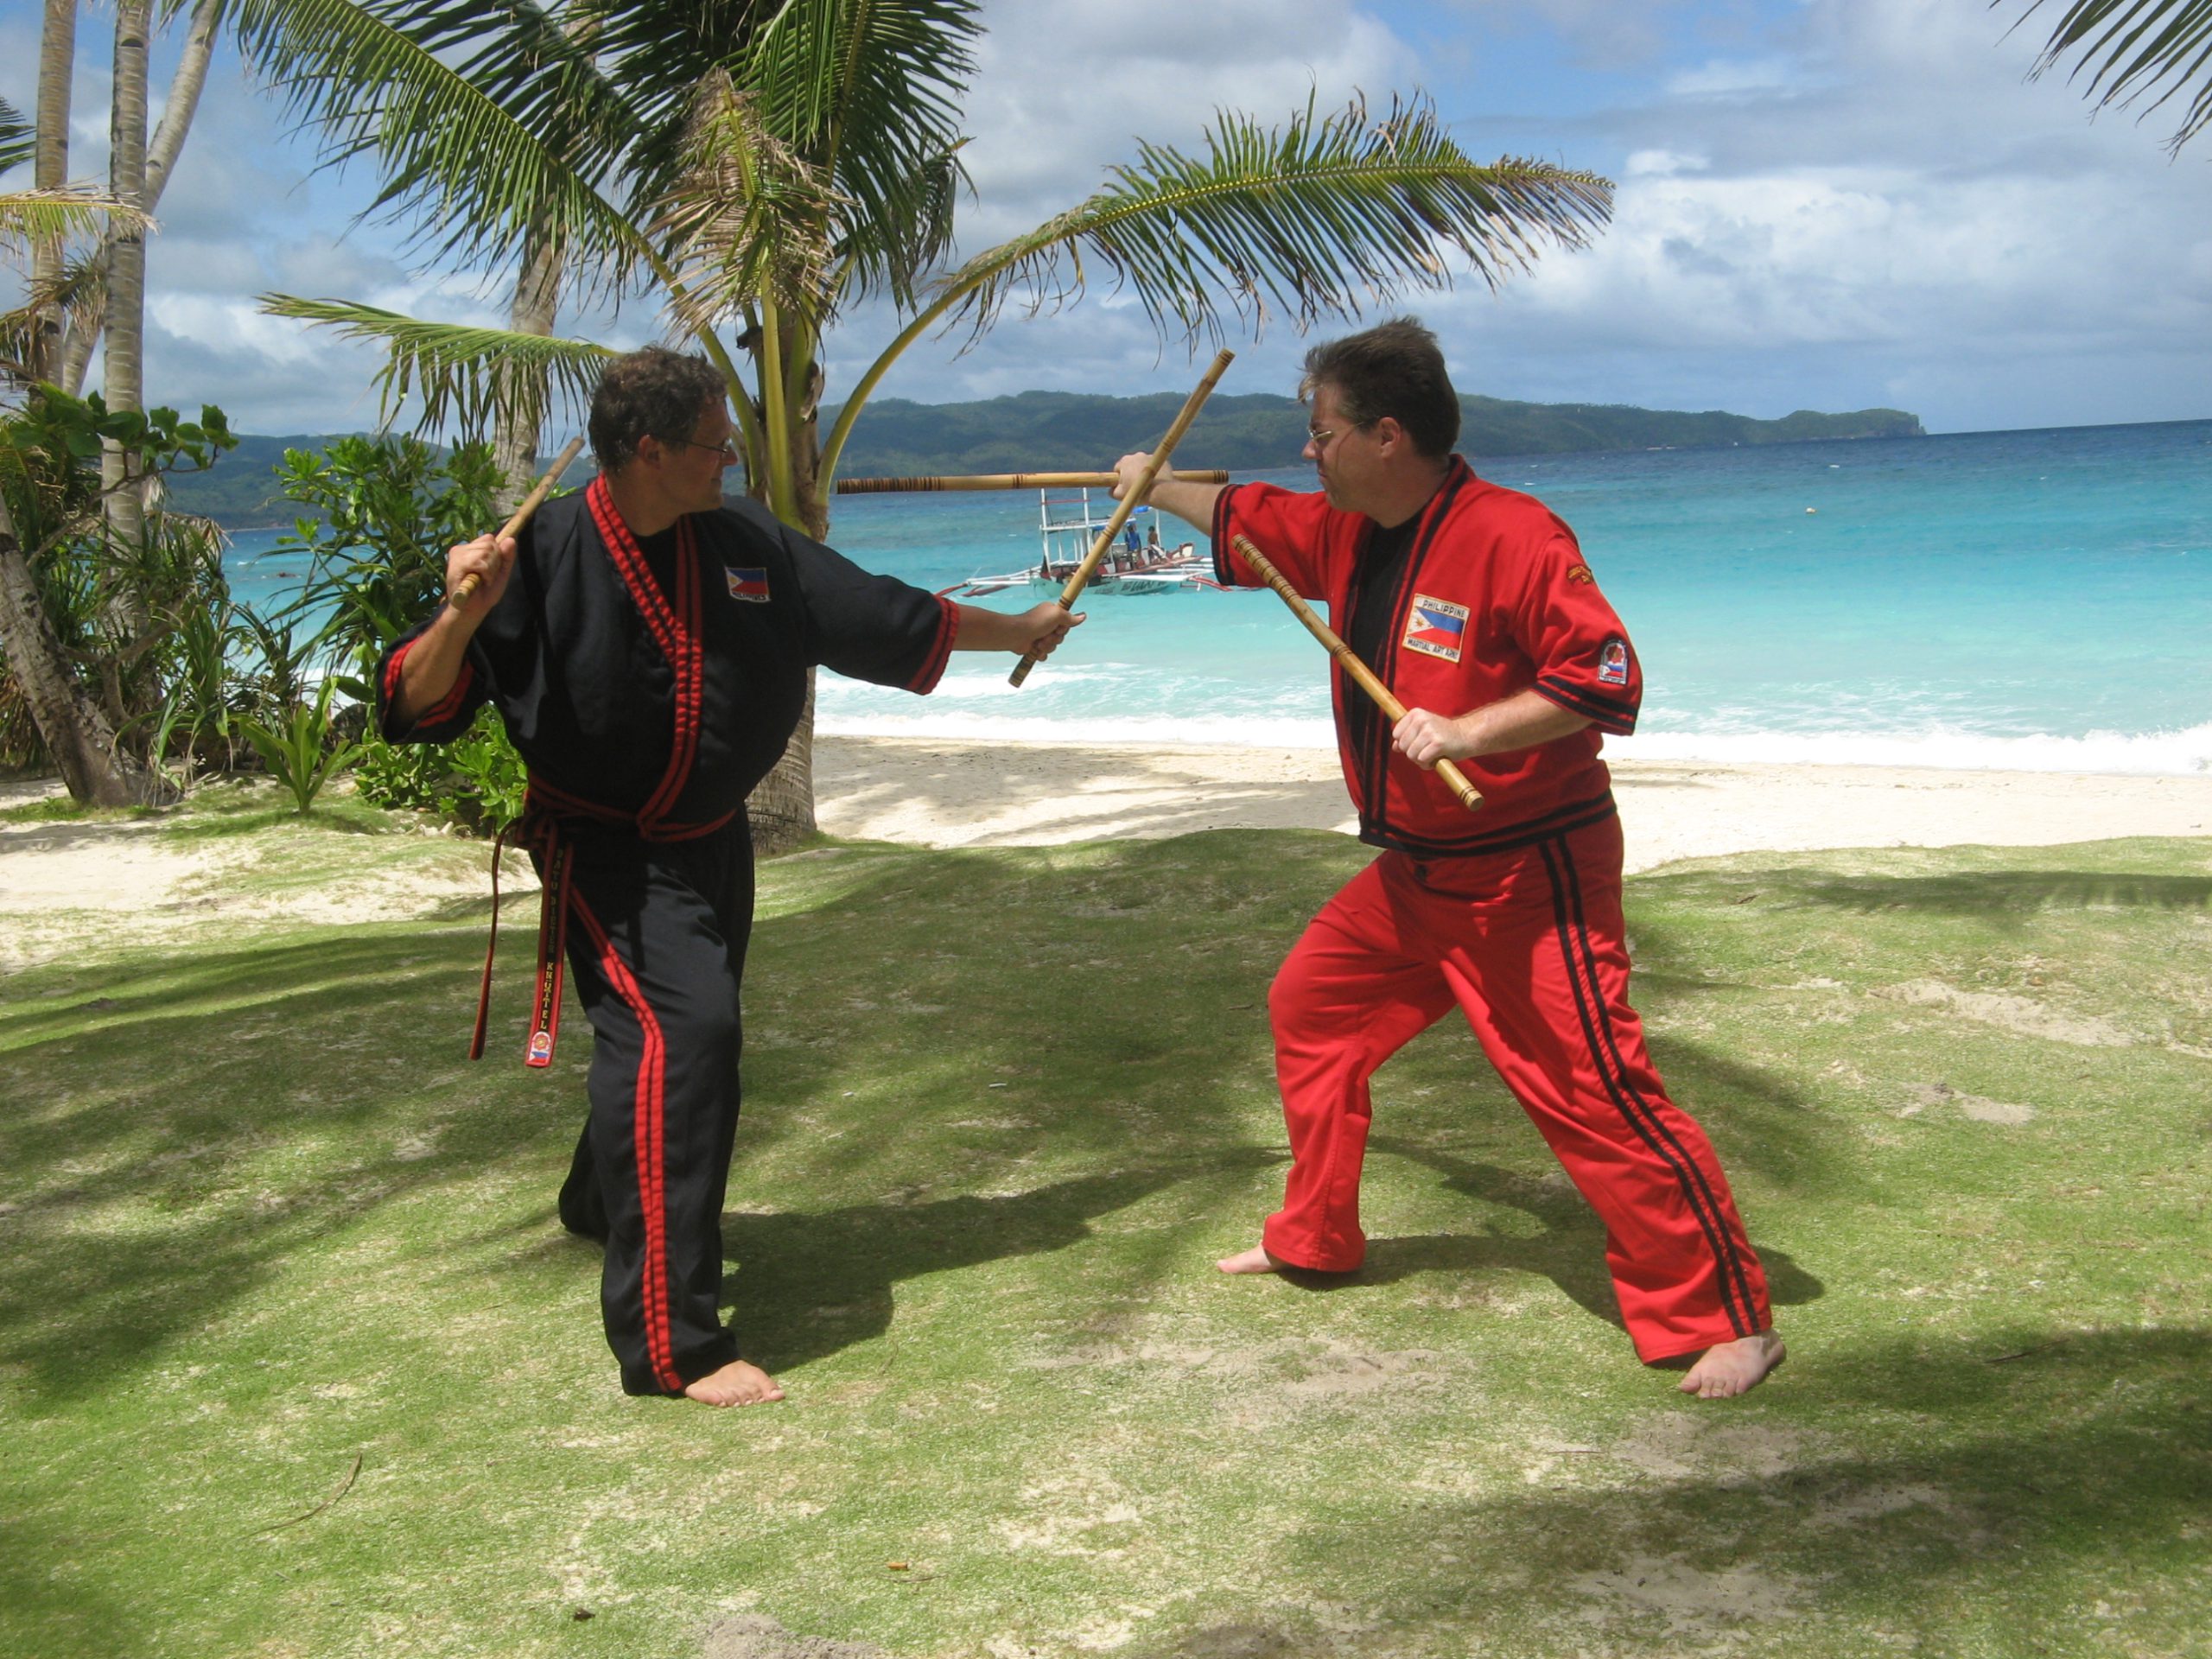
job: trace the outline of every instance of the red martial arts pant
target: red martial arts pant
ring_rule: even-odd
[[[1668,1099],[1626,995],[1629,969],[1620,901],[1621,837],[1617,817],[1494,855],[1423,861],[1387,851],[1326,904],[1284,962],[1269,992],[1278,1071],[1294,1160],[1283,1209],[1265,1223],[1264,1248],[1287,1264],[1325,1271],[1351,1271],[1364,1258],[1357,1192],[1371,1110],[1370,1077],[1386,1059],[1458,1003],[1491,1062],[1607,1229],[1607,1257],[1621,1313],[1640,1358],[1653,1362],[1766,1330],[1771,1322],[1764,1280],[1712,1147],[1697,1124]]]

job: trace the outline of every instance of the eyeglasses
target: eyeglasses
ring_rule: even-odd
[[[1351,431],[1361,429],[1369,423],[1355,423],[1344,428],[1333,429],[1319,428],[1309,425],[1306,429],[1309,441],[1317,450],[1325,450],[1335,438]]]
[[[734,461],[742,459],[734,437],[715,445],[704,444],[688,439],[680,438],[667,441],[684,446],[713,451]]]

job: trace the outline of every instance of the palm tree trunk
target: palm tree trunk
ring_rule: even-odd
[[[516,367],[498,371],[504,377],[531,377],[527,385],[516,379],[500,390],[493,441],[495,459],[505,480],[494,500],[502,517],[512,512],[532,486],[550,380],[545,371]],[[527,233],[511,308],[509,327],[516,332],[546,336],[552,333],[564,264],[564,245],[559,235],[542,221],[533,221]]]
[[[67,182],[67,142],[78,0],[46,0],[37,95],[35,186],[40,189],[60,188]],[[60,358],[63,326],[62,309],[57,302],[42,305],[27,358],[31,379],[53,380]],[[64,264],[64,243],[59,236],[37,241],[32,251],[31,293],[50,293],[60,280]]]
[[[204,87],[225,0],[199,0],[169,88],[162,118],[146,156],[143,207],[149,214],[156,209],[182,147]],[[80,395],[92,353],[105,324],[107,284],[111,276],[116,233],[111,230],[94,260],[94,280],[75,327],[69,327],[57,383],[73,395]]]
[[[118,806],[156,803],[163,792],[153,777],[118,751],[111,725],[71,673],[65,653],[40,601],[36,582],[16,536],[4,502],[0,500],[0,652],[28,706],[41,738],[74,800],[92,805]]]
[[[118,0],[114,52],[111,127],[111,194],[119,200],[143,210],[146,189],[147,56],[152,0]],[[117,230],[112,236],[107,337],[103,391],[110,412],[142,410],[144,274],[144,230],[136,226]],[[111,544],[135,552],[143,541],[144,499],[137,483],[140,456],[111,440],[103,440],[102,474],[105,507]],[[124,595],[126,607],[136,595]]]
[[[812,776],[812,736],[816,702],[814,673],[810,669],[802,715],[782,759],[748,797],[747,806],[755,851],[765,856],[791,849],[817,833]],[[827,537],[828,508],[819,486],[818,399],[823,379],[817,364],[809,364],[806,383],[810,389],[802,410],[792,411],[791,458],[795,497],[805,533],[817,541]],[[766,490],[768,481],[763,477],[751,480],[755,494]]]

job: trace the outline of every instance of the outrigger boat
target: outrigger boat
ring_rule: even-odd
[[[976,596],[1032,588],[1063,589],[1110,519],[1115,504],[1105,493],[1095,506],[1089,486],[1072,495],[1039,491],[1040,559],[1025,569],[993,575],[978,575],[944,591],[947,595]],[[1210,561],[1199,555],[1191,541],[1169,549],[1160,542],[1159,517],[1151,507],[1139,505],[1131,515],[1120,543],[1101,562],[1085,592],[1127,595],[1219,589]]]

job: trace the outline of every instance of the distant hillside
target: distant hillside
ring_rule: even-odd
[[[1164,433],[1183,401],[1175,392],[1136,397],[1033,391],[981,402],[941,404],[877,399],[857,425],[839,470],[845,477],[1099,468]],[[1835,415],[1801,410],[1777,421],[1725,413],[1651,410],[1622,405],[1541,404],[1464,395],[1461,450],[1474,457],[1635,449],[1705,448],[1856,438],[1925,436],[1919,418],[1904,411],[1876,409]],[[1256,393],[1213,397],[1178,450],[1186,465],[1246,473],[1298,464],[1308,413],[1290,397]],[[289,524],[297,512],[277,488],[274,470],[286,448],[321,448],[327,437],[247,437],[207,474],[175,480],[172,499],[184,510],[202,513],[232,529]],[[571,484],[590,476],[588,459],[570,469]],[[823,411],[825,430],[838,411]]]
[[[839,469],[845,477],[1100,467],[1163,433],[1183,401],[1175,392],[1133,398],[1034,391],[981,402],[944,405],[878,399],[857,424]],[[1475,457],[1926,435],[1916,416],[1887,409],[1830,415],[1802,410],[1772,422],[1723,412],[1660,411],[1615,405],[1540,404],[1464,395],[1461,450]],[[1308,412],[1290,397],[1247,393],[1211,397],[1177,451],[1188,465],[1246,472],[1296,465],[1303,446]]]
[[[338,435],[275,436],[240,435],[237,448],[223,455],[204,474],[173,475],[168,481],[169,503],[181,511],[208,517],[229,530],[290,524],[302,510],[283,496],[276,471],[287,448],[319,449]]]
[[[287,448],[319,450],[342,434],[270,436],[241,435],[238,444],[203,474],[173,476],[168,481],[170,502],[181,510],[212,518],[226,530],[289,526],[304,510],[283,494],[276,471]],[[588,454],[571,466],[563,481],[573,486],[588,480],[595,470]]]

